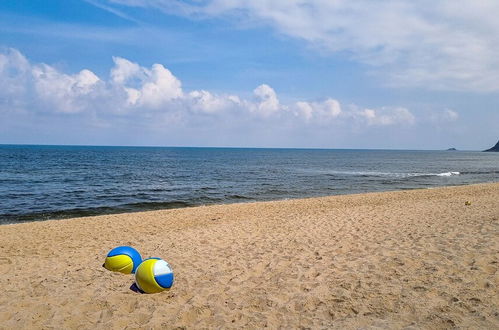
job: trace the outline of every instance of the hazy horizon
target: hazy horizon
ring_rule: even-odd
[[[152,148],[184,148],[229,149],[287,149],[310,150],[361,150],[370,151],[368,150],[377,151],[375,150],[384,151],[458,151],[481,152],[485,150],[471,149],[460,149],[455,147],[451,147],[443,149],[403,149],[389,148],[385,149],[377,148],[331,148],[309,147],[277,147],[269,146],[265,147],[251,146],[231,146],[191,145],[118,145],[96,144],[49,144],[27,143],[0,143],[0,146],[32,146],[51,147],[49,146],[58,147],[109,147]],[[448,150],[454,148],[456,150]]]

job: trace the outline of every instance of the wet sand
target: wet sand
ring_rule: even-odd
[[[211,206],[38,222],[0,226],[0,328],[176,328],[299,328],[499,328],[499,183],[455,187],[255,203]],[[172,265],[177,279],[171,291],[149,295],[132,292],[133,276],[110,272],[101,267],[107,252],[117,245],[132,245],[146,257],[162,257]]]

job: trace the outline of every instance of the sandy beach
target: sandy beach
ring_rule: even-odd
[[[466,186],[255,203],[210,206],[27,223],[0,226],[0,329],[22,328],[263,328],[474,328],[499,329],[499,183]],[[118,245],[130,245],[138,249],[144,257],[162,257],[172,265],[177,280],[171,291],[150,295],[136,293],[129,288],[134,282],[133,276],[110,272],[102,267],[107,251]]]

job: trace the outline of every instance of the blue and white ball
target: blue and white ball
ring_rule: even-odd
[[[126,274],[133,274],[141,263],[142,262],[142,258],[139,252],[135,249],[129,246],[121,246],[113,249],[109,252],[105,260],[104,267],[109,270]]]
[[[146,293],[158,293],[170,289],[174,282],[174,275],[171,266],[165,261],[159,258],[150,258],[143,261],[136,270],[135,276],[137,288]]]

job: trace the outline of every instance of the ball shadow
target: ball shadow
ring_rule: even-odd
[[[134,291],[135,293],[144,294],[146,293],[140,289],[136,284],[137,283],[133,283],[130,287],[130,290]]]

